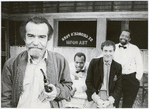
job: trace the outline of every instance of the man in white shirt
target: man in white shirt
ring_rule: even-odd
[[[120,43],[116,44],[116,48],[114,56],[114,60],[116,61],[122,65],[122,91],[123,99],[122,108],[132,108],[134,102],[139,89],[140,82],[139,81],[141,80],[143,72],[143,66],[141,54],[139,48],[137,46],[130,43],[131,37],[130,39],[131,33],[129,30],[123,30],[119,38]]]
[[[86,87],[85,80],[87,75],[88,63],[87,61],[86,63],[86,58],[85,54],[81,52],[77,52],[74,56],[74,62],[73,62],[69,64],[70,68],[70,75],[73,82],[73,86],[72,84],[73,89],[71,93],[71,95],[72,97],[70,102],[66,102],[65,105],[65,107],[74,107],[83,108],[85,101],[86,99],[87,101],[87,97],[85,91],[86,91]]]

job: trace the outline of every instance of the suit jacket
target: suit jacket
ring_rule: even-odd
[[[86,92],[88,97],[88,101],[92,101],[91,95],[95,92],[98,94],[98,93],[101,88],[103,81],[104,72],[103,57],[101,58],[92,59],[89,66],[87,74],[86,83],[87,87],[87,91]],[[113,60],[112,61],[110,69],[109,80],[108,86],[109,92],[109,96],[113,96],[115,100],[119,98],[119,95],[121,91],[122,86],[121,83],[122,69],[121,65]]]
[[[23,80],[25,73],[28,58],[28,54],[27,51],[25,51],[21,53],[16,57],[15,58],[11,58],[8,60],[6,62],[3,69],[1,77],[2,77],[2,92],[1,103],[2,107],[17,107],[18,101],[23,89]],[[60,107],[61,104],[61,100],[64,99],[70,98],[70,91],[72,88],[72,82],[70,76],[70,72],[69,67],[67,62],[63,56],[57,53],[55,53],[48,51],[48,57],[46,60],[46,66],[47,70],[46,70],[48,82],[53,84],[58,88],[60,89],[60,93],[53,102],[52,100],[51,103],[52,107]]]

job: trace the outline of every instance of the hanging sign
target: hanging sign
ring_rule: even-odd
[[[59,21],[58,34],[58,46],[77,47],[96,47],[96,35],[97,21]]]

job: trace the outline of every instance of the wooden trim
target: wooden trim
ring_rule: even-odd
[[[39,15],[47,17],[52,17],[53,19],[60,18],[60,19],[63,18],[106,18],[110,20],[114,19],[119,20],[126,20],[130,19],[132,20],[143,19],[148,20],[148,12],[146,11],[136,11],[134,12],[81,12],[77,13],[79,12],[71,13],[51,13],[37,14]],[[35,14],[9,14],[11,15],[7,16],[9,19],[18,20],[23,20],[28,18],[29,17],[33,16]],[[36,13],[35,15],[37,15]]]

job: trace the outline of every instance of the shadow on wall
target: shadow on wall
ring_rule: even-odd
[[[16,56],[23,51],[27,50],[26,49],[26,47],[24,46],[10,46],[10,57],[15,57]]]

